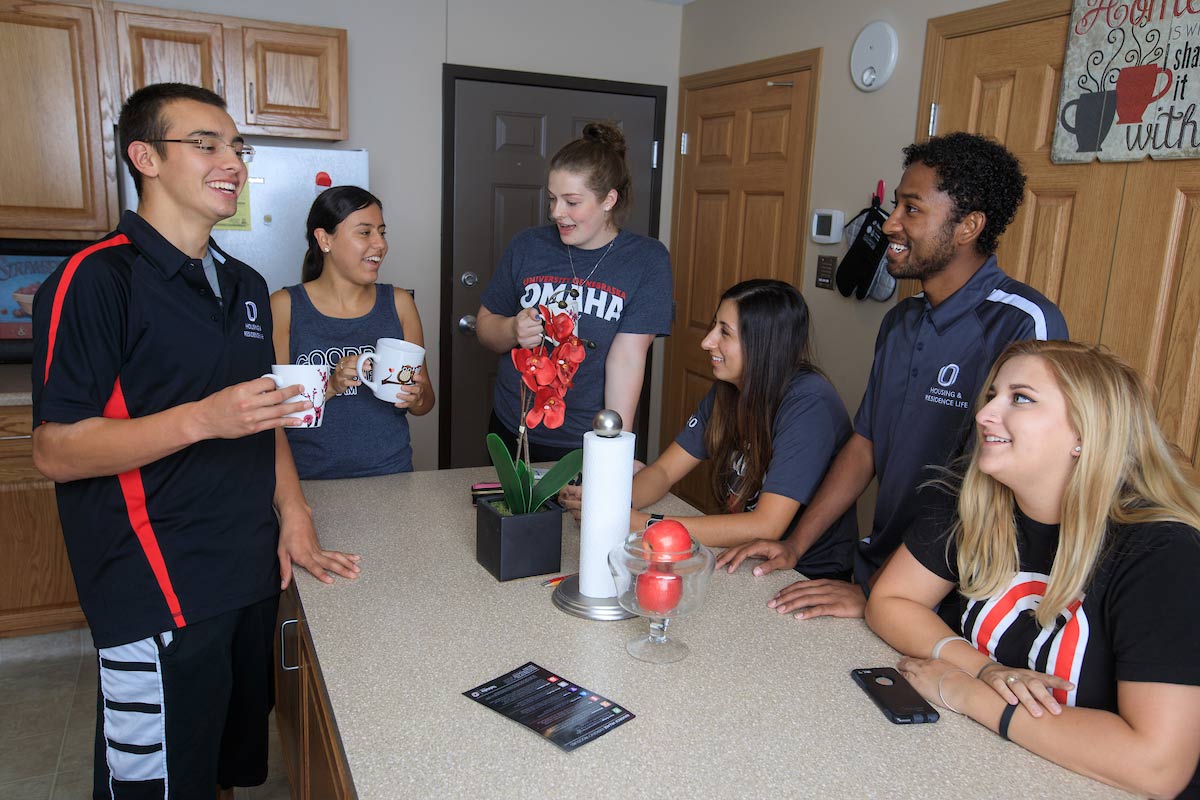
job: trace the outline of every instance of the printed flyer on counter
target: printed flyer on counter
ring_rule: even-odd
[[[616,703],[533,663],[529,662],[517,669],[463,693],[467,697],[533,730],[568,752],[606,733],[636,716]]]

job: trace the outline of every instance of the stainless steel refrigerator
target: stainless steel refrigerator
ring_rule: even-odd
[[[218,226],[212,235],[219,246],[263,275],[271,291],[300,282],[301,265],[305,249],[305,223],[311,203],[322,190],[330,186],[353,185],[368,188],[368,153],[364,150],[341,150],[262,145],[252,142],[255,148],[254,158],[248,165],[248,182],[240,197],[238,214]],[[132,179],[122,159],[119,163],[122,209],[136,209],[137,199]]]

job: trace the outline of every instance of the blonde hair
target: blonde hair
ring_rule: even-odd
[[[1065,399],[1070,425],[1083,444],[1063,494],[1058,547],[1042,599],[1035,616],[1042,627],[1050,626],[1061,611],[1082,595],[1106,546],[1109,526],[1157,521],[1179,522],[1200,530],[1200,495],[1180,470],[1178,451],[1166,441],[1156,422],[1150,392],[1140,374],[1121,359],[1101,348],[1065,341],[1030,340],[1011,344],[994,363],[977,404],[982,407],[1002,365],[1017,356],[1037,356],[1048,367]],[[1001,591],[1019,569],[1013,492],[978,468],[979,432],[958,495],[958,520],[954,530],[961,593],[972,599],[986,599]]]

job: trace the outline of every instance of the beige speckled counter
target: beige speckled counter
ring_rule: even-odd
[[[31,368],[29,364],[0,364],[0,406],[32,405],[31,377]]]
[[[765,608],[766,601],[793,575],[716,574],[704,609],[672,625],[672,631],[692,648],[688,659],[660,667],[637,661],[625,653],[625,642],[646,628],[645,619],[593,623],[559,612],[537,577],[500,584],[474,561],[475,512],[468,499],[468,486],[493,474],[490,468],[304,484],[325,546],[362,554],[362,578],[326,586],[302,573],[299,589],[358,796],[364,800],[418,797],[753,797],[757,796],[966,798],[987,797],[1107,797],[1127,795],[1043,761],[966,719],[946,712],[937,724],[897,726],[888,722],[847,674],[854,667],[893,665],[898,656],[858,620],[796,621]],[[519,666],[529,660],[625,705],[637,718],[571,753],[462,696],[461,692]],[[577,569],[578,528],[568,515],[564,524],[563,572]],[[675,499],[660,510],[687,508]]]

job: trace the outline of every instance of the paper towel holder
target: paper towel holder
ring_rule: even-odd
[[[636,616],[620,606],[616,596],[609,598],[595,598],[584,595],[580,592],[579,575],[575,574],[568,577],[558,584],[552,596],[552,603],[565,613],[585,619],[601,621],[616,621],[630,619]],[[622,432],[623,422],[621,416],[615,410],[605,409],[598,412],[593,419],[593,429],[597,435],[607,438],[618,436]]]

